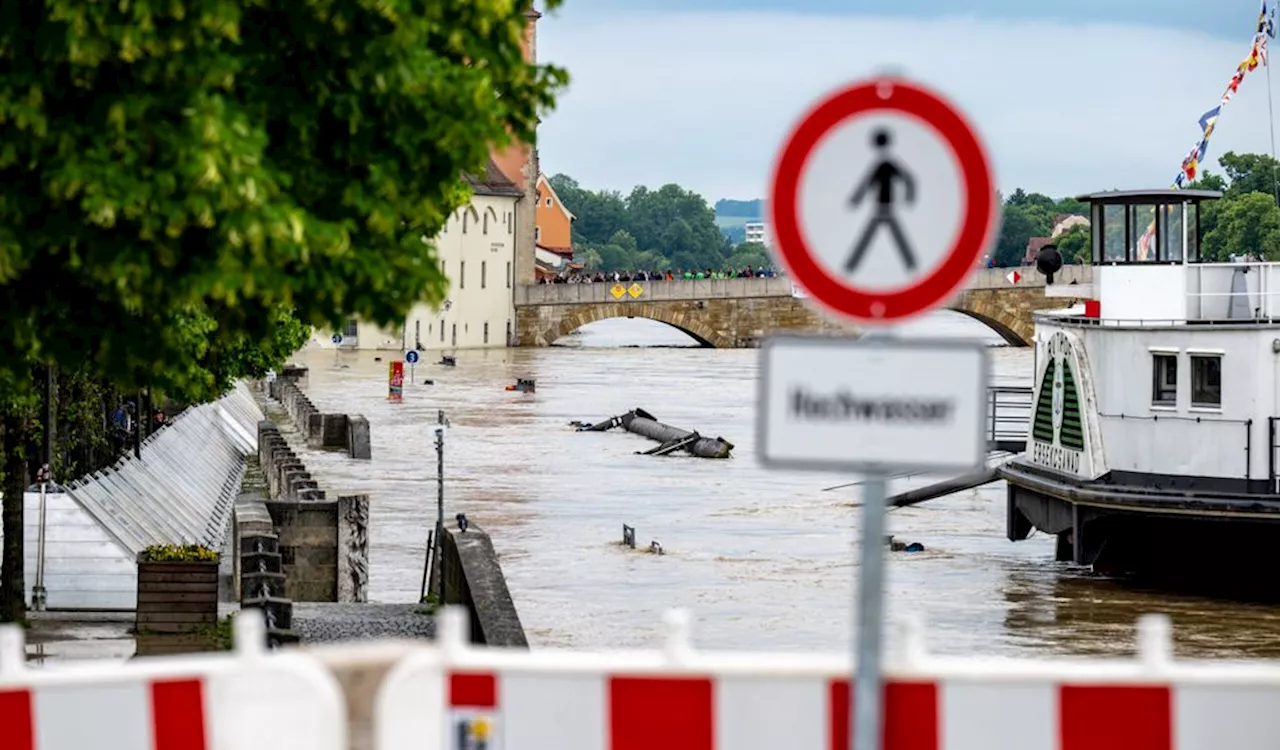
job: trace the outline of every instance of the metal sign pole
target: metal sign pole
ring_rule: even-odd
[[[436,432],[437,469],[438,473],[437,484],[437,520],[435,534],[436,569],[439,579],[439,600],[441,604],[446,603],[446,582],[445,575],[446,571],[443,556],[444,477],[444,438],[445,418],[443,410],[439,410]]]
[[[39,518],[36,580],[32,593],[32,609],[36,611],[45,611],[47,604],[47,594],[44,584],[46,521],[47,486],[51,479],[50,464],[46,464],[38,471],[39,491]]]
[[[882,690],[881,667],[884,574],[885,570],[884,545],[886,482],[886,473],[878,470],[867,475],[863,489],[859,577],[855,600],[856,623],[855,657],[851,682],[853,687],[851,705],[853,733],[852,750],[879,750],[882,733]]]

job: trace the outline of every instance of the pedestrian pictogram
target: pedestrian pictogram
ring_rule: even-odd
[[[811,109],[788,137],[776,161],[770,197],[770,210],[780,261],[790,275],[818,304],[839,315],[861,323],[888,323],[917,315],[947,302],[970,275],[997,235],[999,204],[986,150],[965,117],[941,96],[914,83],[886,78],[859,83],[830,94]]]
[[[627,290],[629,295],[633,298],[638,298],[644,292],[643,287],[636,283],[633,283]]]
[[[612,295],[615,299],[621,299],[626,293],[626,288],[620,284],[615,284],[610,291]]]
[[[861,236],[845,268],[850,273],[855,271],[878,231],[883,227],[889,231],[907,269],[914,269],[916,265],[914,255],[894,213],[895,183],[901,182],[906,204],[915,202],[915,184],[909,173],[900,167],[889,157],[885,156],[880,160],[857,188],[851,200],[854,206],[860,205],[873,187],[876,193],[876,212]],[[886,151],[891,143],[891,135],[886,129],[875,132],[872,140],[876,149],[881,152]]]

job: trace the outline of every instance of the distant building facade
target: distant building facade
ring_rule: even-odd
[[[572,223],[576,218],[561,201],[545,175],[539,175],[536,189],[535,240],[537,271],[540,278],[555,275],[568,268],[577,266],[573,262]]]
[[[745,236],[745,242],[750,243],[767,244],[765,223],[761,221],[751,221],[744,224]]]

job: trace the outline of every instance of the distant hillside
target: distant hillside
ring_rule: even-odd
[[[721,199],[714,205],[716,217],[741,217],[745,219],[756,219],[762,216],[762,198],[748,201],[729,199]]]
[[[721,199],[715,203],[715,222],[723,234],[729,238],[731,242],[737,244],[745,241],[745,231],[744,226],[747,222],[761,220],[763,214],[762,199],[757,199],[748,201],[729,199]]]

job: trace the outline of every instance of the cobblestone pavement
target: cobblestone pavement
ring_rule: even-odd
[[[306,603],[294,602],[293,606],[292,629],[299,635],[302,645],[351,640],[367,640],[389,638],[434,638],[435,624],[433,618],[418,612],[424,605],[412,604],[342,603]]]

